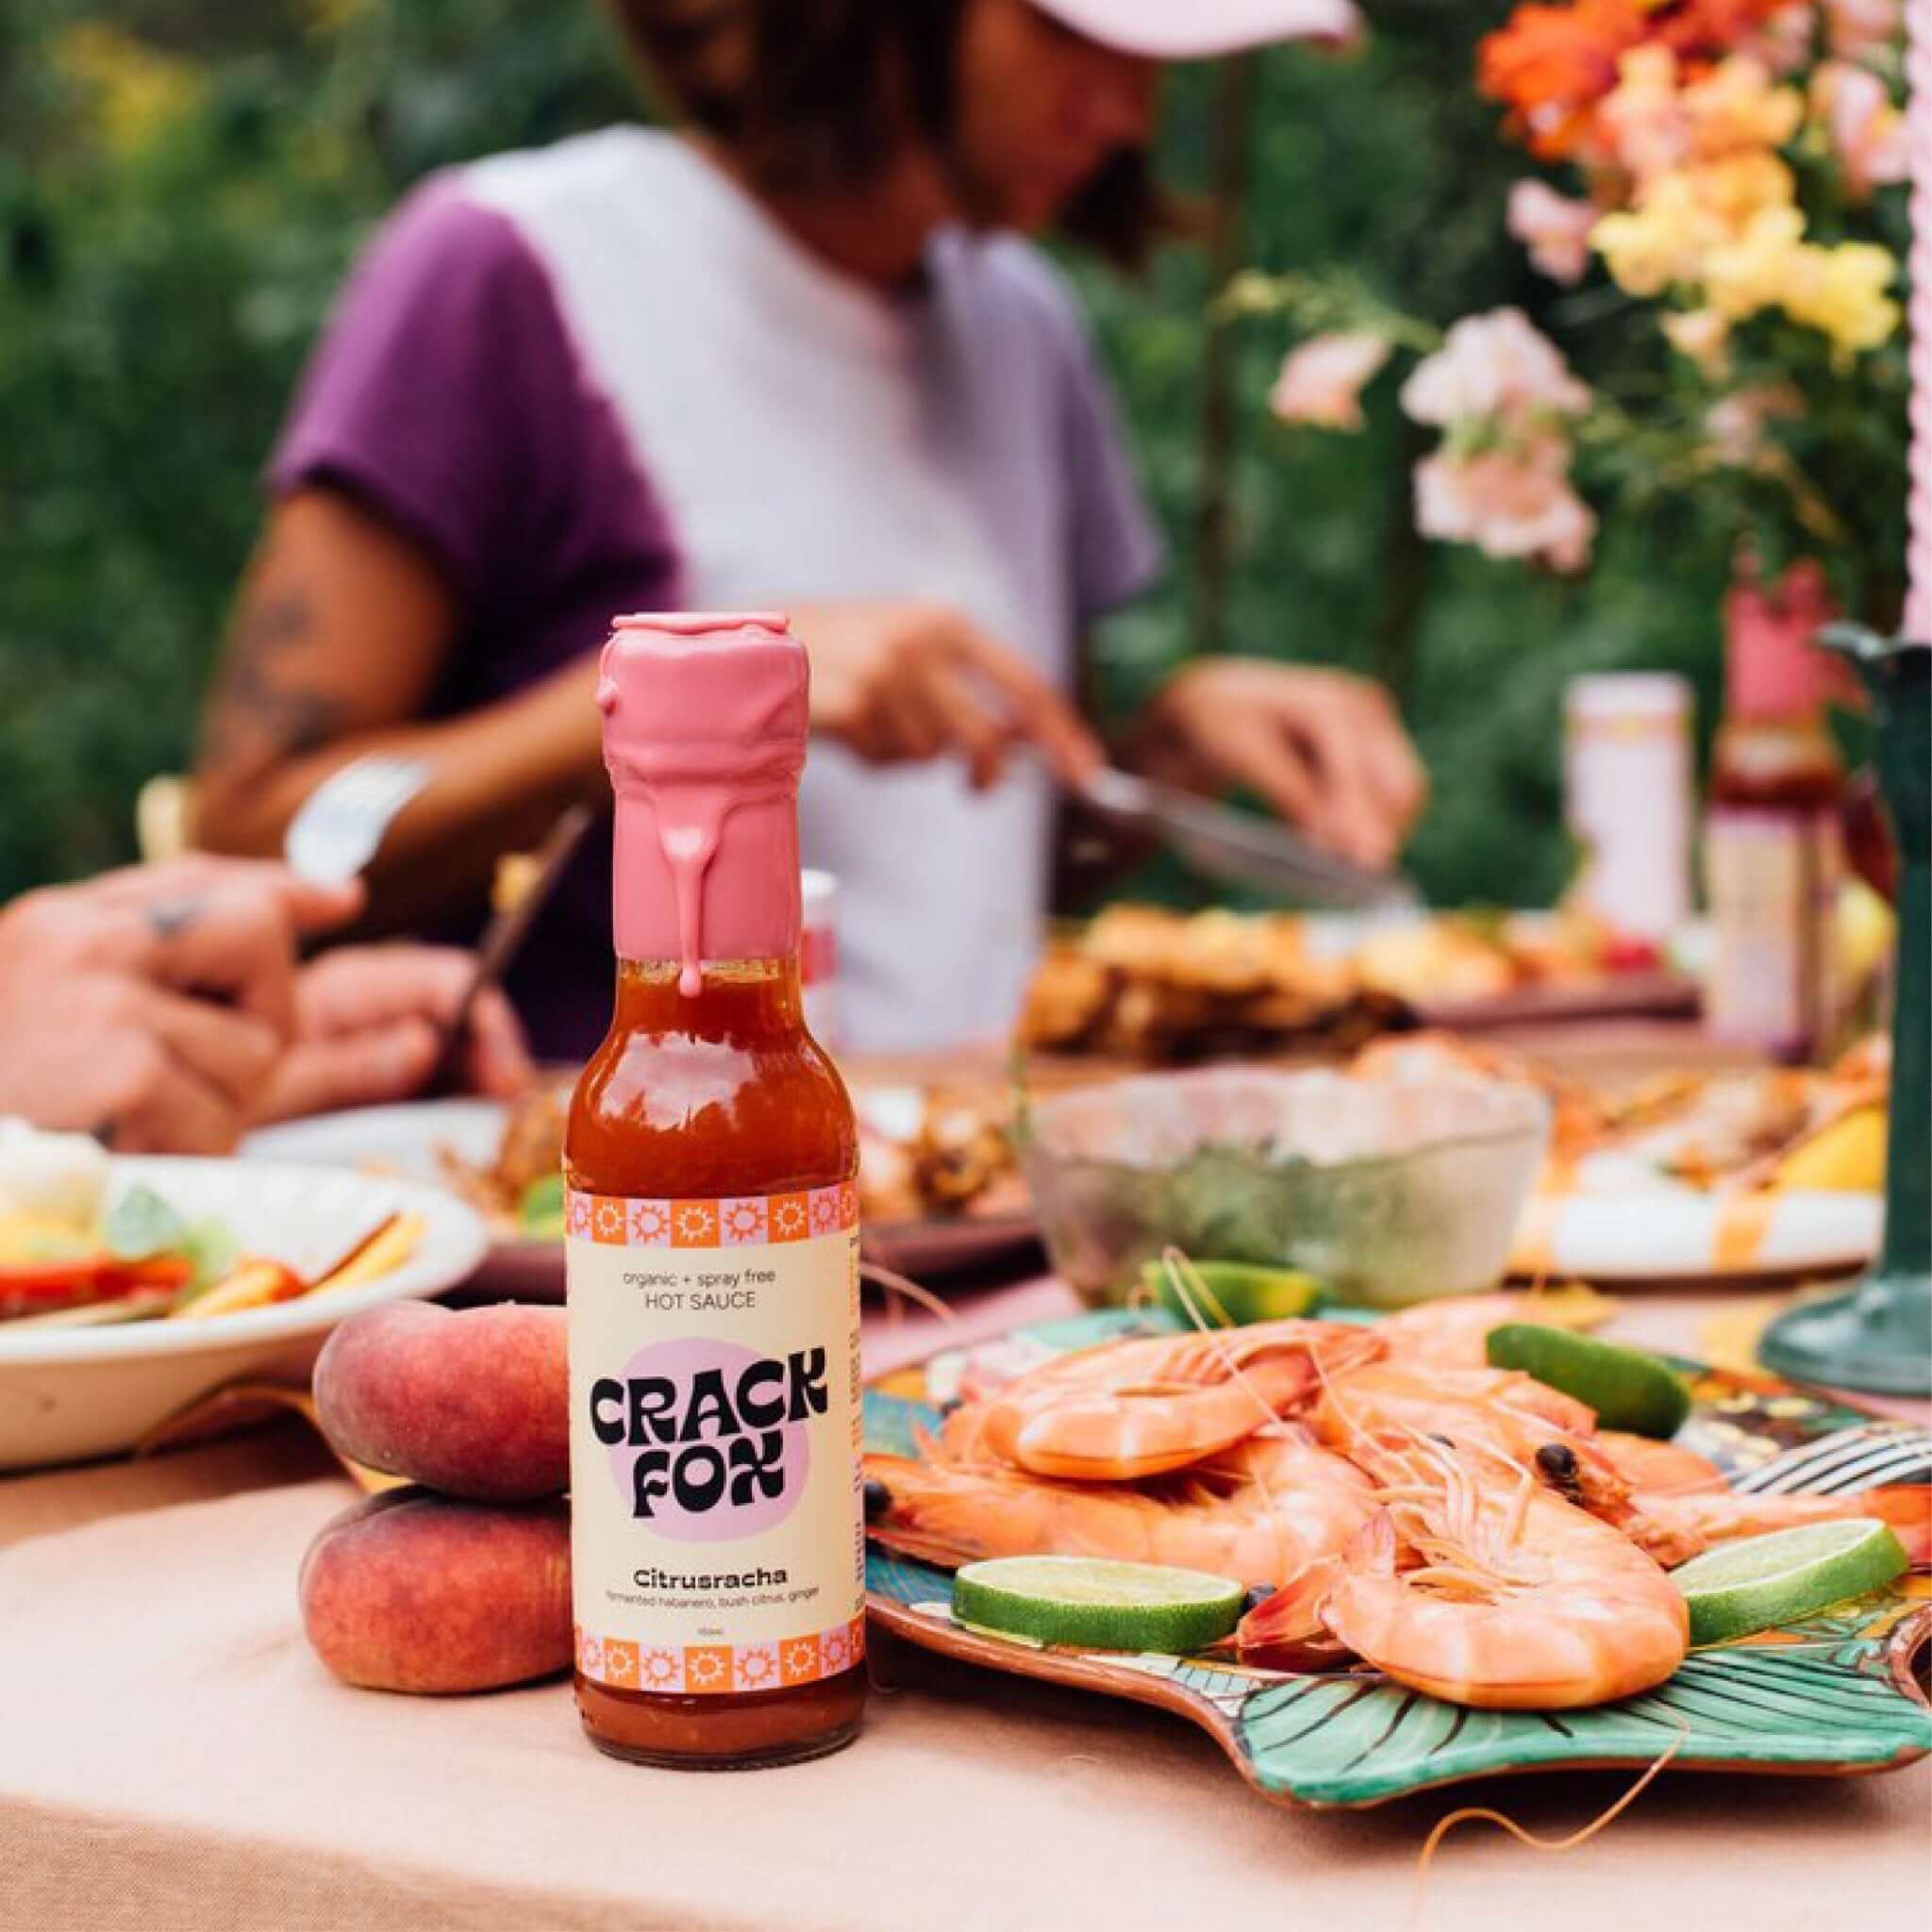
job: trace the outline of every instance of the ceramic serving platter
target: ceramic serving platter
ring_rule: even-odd
[[[485,1169],[494,1161],[508,1111],[501,1103],[481,1099],[453,1098],[341,1111],[266,1127],[247,1138],[242,1152],[264,1158],[319,1164],[447,1186],[444,1156]],[[863,1233],[866,1257],[896,1272],[922,1277],[953,1275],[999,1266],[1022,1268],[1038,1253],[1038,1225],[1032,1214],[1024,1214],[866,1224]],[[561,1302],[565,1291],[562,1241],[533,1238],[499,1224],[491,1227],[489,1252],[477,1280],[481,1289],[527,1300]]]
[[[422,1222],[422,1236],[403,1264],[368,1281],[199,1321],[156,1320],[75,1327],[0,1324],[0,1472],[68,1462],[124,1452],[176,1414],[227,1383],[280,1380],[306,1386],[312,1362],[331,1328],[358,1311],[397,1298],[435,1296],[469,1278],[488,1245],[480,1220],[468,1207],[441,1191],[398,1179],[254,1159],[121,1157],[111,1166],[113,1194],[139,1185],[151,1189],[191,1222],[211,1216],[228,1225],[243,1252],[276,1259],[311,1276],[338,1259],[354,1242],[393,1214],[408,1213]]]
[[[1601,1284],[1642,1285],[1667,1281],[1690,1282],[1713,1288],[1816,1277],[1854,1271],[1872,1260],[1882,1232],[1884,1203],[1877,1193],[1747,1191],[1708,1191],[1652,1185],[1594,1192],[1539,1191],[1527,1203],[1513,1238],[1507,1270],[1516,1278],[1576,1277]]]
[[[869,1609],[878,1624],[912,1643],[971,1663],[1165,1707],[1202,1725],[1222,1746],[1238,1773],[1265,1799],[1291,1807],[1362,1807],[1474,1777],[1548,1768],[1646,1767],[1674,1744],[1671,1769],[1841,1775],[1894,1768],[1932,1752],[1932,1714],[1913,1674],[1932,1641],[1932,1580],[1920,1574],[1793,1625],[1693,1654],[1668,1683],[1644,1695],[1595,1709],[1544,1713],[1470,1710],[1433,1700],[1370,1674],[1304,1674],[1236,1666],[1217,1657],[1085,1652],[1039,1646],[968,1630],[951,1620],[947,1573],[871,1546],[868,1553]],[[1696,1407],[1679,1440],[1720,1463],[1739,1488],[1849,1492],[1881,1484],[1932,1481],[1932,1432],[1868,1415],[1765,1376],[1747,1379],[1678,1360],[1692,1382]],[[881,1379],[866,1393],[866,1446],[914,1455],[916,1431],[934,1428],[970,1357],[957,1351]],[[1070,1348],[1172,1325],[1158,1313],[1108,1311],[1023,1329],[970,1352],[978,1373],[1011,1373]]]

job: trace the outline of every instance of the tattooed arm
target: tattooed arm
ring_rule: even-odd
[[[321,781],[341,765],[372,751],[401,752],[429,760],[436,775],[395,821],[369,879],[379,923],[392,922],[475,891],[501,852],[531,842],[569,801],[605,796],[591,657],[507,700],[454,719],[417,723],[456,634],[456,599],[427,556],[406,537],[337,491],[311,486],[276,506],[242,585],[222,667],[209,696],[195,778],[194,838],[211,850],[275,855],[291,816]]]

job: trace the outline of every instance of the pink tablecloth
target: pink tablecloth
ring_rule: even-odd
[[[1461,1798],[1438,1794],[1359,1814],[1288,1815],[1251,1797],[1208,1741],[1178,1720],[884,1649],[868,1732],[855,1750],[817,1764],[735,1780],[651,1772],[607,1761],[582,1743],[563,1685],[449,1702],[402,1700],[337,1687],[307,1654],[294,1615],[293,1575],[307,1540],[351,1494],[316,1444],[289,1425],[133,1469],[120,1465],[0,1483],[0,1925],[8,1932],[226,1932],[226,1928],[502,1927],[549,1928],[958,1928],[1257,1926],[1397,1932],[1408,1924],[1410,1870],[1427,1827]],[[1561,1860],[1538,1857],[1476,1825],[1449,1840],[1418,1924],[1434,1931],[1545,1925],[1579,1932],[1740,1924],[1769,1932],[1922,1923],[1932,1834],[1932,1779],[1924,1766],[1888,1777],[1841,1782],[1668,1776],[1607,1833]],[[1491,1786],[1479,1794],[1541,1832],[1562,1834],[1593,1814],[1624,1780],[1572,1774]],[[985,1332],[1066,1307],[1060,1290],[1036,1285],[962,1308],[960,1332]],[[1696,1307],[1651,1303],[1624,1321],[1679,1346]],[[868,1351],[876,1368],[930,1345],[918,1317]]]

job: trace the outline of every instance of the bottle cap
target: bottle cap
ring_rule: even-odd
[[[1835,661],[1814,644],[1815,634],[1837,614],[1820,567],[1807,559],[1792,566],[1775,584],[1767,587],[1740,572],[1725,597],[1725,709],[1732,718],[1759,721],[1803,718],[1815,713],[1841,689]]]
[[[680,991],[693,997],[702,985],[702,961],[787,958],[796,953],[801,932],[795,792],[805,758],[808,716],[808,657],[781,613],[639,613],[617,618],[601,658],[597,701],[604,717],[604,750],[616,795],[613,917],[618,954],[628,959],[678,958]]]

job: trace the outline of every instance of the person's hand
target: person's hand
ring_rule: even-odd
[[[353,917],[362,902],[359,887],[307,885],[278,864],[196,857],[167,864],[125,869],[81,884],[29,892],[0,912],[0,1114],[20,1113],[42,1126],[94,1132],[118,1150],[218,1154],[234,1145],[295,1027],[295,958],[298,937]]]
[[[1314,840],[1358,863],[1378,870],[1391,865],[1427,794],[1427,778],[1385,689],[1372,681],[1340,671],[1235,657],[1200,660],[1182,669],[1149,705],[1136,727],[1129,760],[1148,775],[1205,792],[1243,785]]]
[[[1022,657],[957,611],[940,604],[877,601],[792,607],[791,626],[811,658],[811,724],[872,762],[893,763],[960,755],[977,790],[997,782],[1015,745],[1035,746],[1062,781],[1075,786],[1103,761],[1099,743],[1068,701]]]
[[[459,949],[408,944],[347,947],[327,954],[304,969],[296,984],[295,1041],[281,1060],[258,1112],[265,1120],[400,1100],[419,1091],[440,1055],[442,1026],[455,1015],[474,968],[474,955]],[[465,1048],[466,1081],[473,1090],[495,1097],[511,1097],[526,1087],[534,1072],[519,1024],[504,994],[491,988],[472,1008]]]

